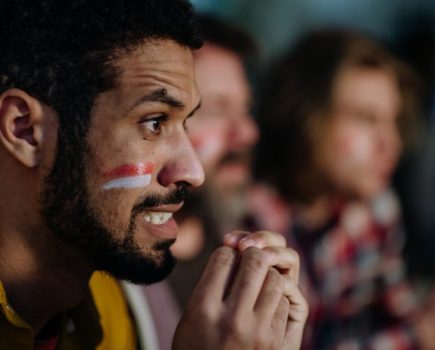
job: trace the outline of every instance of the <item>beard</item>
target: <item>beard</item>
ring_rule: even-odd
[[[86,183],[86,163],[89,153],[83,133],[71,134],[60,134],[55,162],[51,171],[45,180],[45,184],[42,196],[42,215],[52,234],[56,249],[60,251],[67,249],[64,258],[69,255],[82,258],[92,269],[105,271],[117,278],[127,280],[136,283],[150,284],[164,279],[172,270],[176,262],[169,249],[174,240],[165,240],[154,244],[147,252],[143,252],[135,241],[135,223],[138,216],[147,208],[160,205],[181,203],[187,196],[187,186],[182,184],[165,196],[153,194],[143,197],[133,206],[127,231],[122,235],[123,239],[117,239],[116,234],[103,224],[95,209],[90,204]]]
[[[203,196],[211,213],[212,218],[219,231],[219,238],[222,239],[224,235],[230,231],[243,228],[243,221],[247,213],[247,200],[246,196],[247,190],[247,186],[239,186],[226,191],[218,191],[213,184],[207,184],[200,190],[202,196]]]
[[[219,239],[222,239],[223,235],[232,230],[243,228],[243,221],[247,213],[247,192],[252,178],[249,176],[242,182],[227,181],[223,182],[219,175],[219,171],[226,166],[231,166],[231,164],[238,164],[243,165],[250,169],[251,165],[251,153],[249,149],[243,149],[229,152],[220,160],[214,171],[209,173],[203,186],[195,191],[206,202],[212,220],[218,228],[219,233]]]

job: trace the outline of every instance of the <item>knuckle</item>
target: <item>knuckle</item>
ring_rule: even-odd
[[[197,312],[198,319],[207,320],[211,321],[214,320],[215,312],[214,313],[215,309],[210,303],[203,303]]]
[[[292,249],[291,250],[291,251],[294,257],[294,260],[298,267],[300,264],[300,256],[298,252],[296,250]]]
[[[271,231],[267,231],[263,230],[264,231],[258,231],[254,232],[254,234],[259,236],[268,241],[273,239],[275,243],[279,245],[280,246],[286,246],[286,240],[284,236],[280,233],[275,232]]]
[[[269,237],[270,235],[266,233],[268,232],[262,231],[256,231],[252,233],[251,233],[250,237],[255,239],[257,240],[261,240],[267,242],[269,241]]]
[[[246,319],[235,313],[225,324],[226,336],[227,339],[238,344],[244,344],[248,342],[250,336],[247,329],[246,324]]]
[[[266,269],[269,265],[269,263],[266,255],[257,248],[253,247],[249,247],[244,253],[243,262],[245,264],[247,268],[256,272],[258,272]]]
[[[264,327],[260,329],[255,333],[255,340],[256,348],[259,349],[270,349],[274,343],[275,342],[275,338],[271,331],[270,332],[270,328],[266,328]]]
[[[228,265],[232,264],[235,258],[235,252],[232,248],[224,246],[217,248],[213,253],[210,259],[211,260],[215,263],[222,265]]]
[[[287,248],[292,258],[294,264],[298,266],[300,265],[300,258],[299,253],[295,250],[291,248]]]
[[[245,257],[249,257],[258,255],[260,251],[260,249],[254,246],[250,246],[245,250],[243,254]]]
[[[287,246],[287,242],[285,236],[283,234],[279,233],[275,233],[277,236],[279,242],[281,246],[285,247]]]
[[[283,278],[278,271],[274,268],[269,268],[267,275],[266,280],[269,286],[269,290],[273,291],[275,293],[283,293],[283,292],[285,288],[285,283]]]
[[[185,314],[194,320],[200,319],[208,323],[214,322],[215,318],[215,307],[209,303],[203,302],[205,301],[198,299],[194,299],[196,300],[191,299],[188,304],[186,310]]]

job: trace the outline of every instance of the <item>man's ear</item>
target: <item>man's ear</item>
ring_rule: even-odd
[[[17,89],[8,89],[0,95],[0,142],[6,150],[20,162],[27,167],[34,167],[39,164],[41,145],[43,141],[44,109],[43,105],[40,101],[21,90]]]

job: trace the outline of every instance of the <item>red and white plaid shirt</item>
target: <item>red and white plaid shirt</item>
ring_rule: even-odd
[[[342,203],[335,208],[335,214],[325,226],[315,231],[310,231],[299,224],[297,216],[278,216],[265,218],[257,224],[260,229],[280,230],[287,223],[287,237],[289,245],[297,249],[301,258],[301,285],[310,305],[310,314],[305,335],[304,348],[312,350],[328,349],[347,350],[373,349],[386,350],[406,350],[418,348],[409,322],[416,310],[416,299],[406,279],[404,265],[401,254],[403,243],[403,237],[399,222],[400,212],[398,202],[392,192],[385,192],[369,203],[352,202]],[[283,212],[283,205],[276,196],[271,196],[269,209],[276,205],[277,212]],[[253,195],[265,207],[264,197]],[[259,213],[255,208],[255,198],[253,204],[253,212]],[[288,207],[287,214],[292,211]]]

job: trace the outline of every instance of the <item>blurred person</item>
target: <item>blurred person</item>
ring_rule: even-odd
[[[201,108],[198,112],[198,121],[189,128],[189,136],[205,170],[207,180],[200,191],[209,198],[222,232],[232,229],[239,224],[244,214],[245,194],[251,179],[251,162],[252,150],[258,139],[258,129],[251,115],[252,101],[251,91],[244,64],[247,60],[252,59],[255,53],[255,45],[252,38],[241,29],[219,21],[215,18],[203,16],[201,20],[205,41],[204,46],[194,54],[195,75],[201,97]]]
[[[68,2],[17,0],[0,2],[0,165],[0,190],[2,201],[0,208],[0,346],[1,350],[32,349],[135,349],[147,344],[137,343],[137,335],[147,330],[142,318],[132,319],[130,313],[141,315],[126,299],[135,289],[122,289],[118,279],[137,284],[149,284],[166,278],[175,263],[169,249],[179,233],[172,215],[182,207],[189,188],[201,185],[205,175],[186,133],[186,122],[201,104],[194,77],[192,50],[201,46],[201,38],[190,3],[182,0],[160,1],[128,1],[72,0]],[[265,232],[249,234],[233,232],[225,237],[225,245],[214,251],[178,327],[173,343],[173,349],[298,349],[307,310],[305,302],[297,286],[299,267],[297,253],[286,247],[281,235]]]
[[[265,228],[282,230],[286,225],[287,239],[295,245],[301,256],[302,273],[301,278],[311,311],[304,344],[307,349],[432,349],[435,345],[432,328],[435,321],[433,297],[422,310],[417,310],[417,300],[407,280],[402,254],[403,238],[400,222],[400,207],[395,195],[389,188],[391,178],[401,153],[411,131],[418,108],[418,97],[415,92],[415,79],[411,71],[377,43],[357,34],[338,30],[327,30],[309,33],[274,67],[260,106],[258,119],[262,136],[259,143],[256,171],[260,179],[274,187],[259,186],[255,189],[251,207],[260,229]]]
[[[244,64],[255,56],[255,44],[250,36],[239,28],[209,15],[200,15],[199,19],[202,27],[205,42],[203,47],[194,53],[195,75],[201,99],[201,107],[198,111],[195,123],[189,124],[188,134],[205,170],[206,178],[204,186],[193,192],[185,206],[178,216],[180,223],[180,235],[172,250],[180,262],[169,279],[182,308],[186,302],[210,254],[220,243],[224,234],[230,230],[241,228],[246,212],[246,192],[251,180],[251,160],[253,147],[258,139],[258,129],[251,115],[251,91]]]

